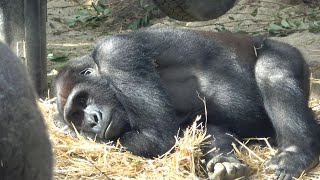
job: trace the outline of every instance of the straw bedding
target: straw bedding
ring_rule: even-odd
[[[168,153],[158,158],[152,159],[148,159],[132,155],[124,150],[118,142],[117,145],[107,144],[99,144],[90,139],[79,136],[75,137],[61,133],[61,128],[56,125],[53,120],[56,112],[55,104],[50,101],[42,101],[38,103],[43,113],[46,120],[50,136],[53,146],[53,151],[55,155],[55,163],[54,176],[56,180],[65,179],[86,179],[90,180],[97,179],[205,179],[204,171],[201,165],[201,155],[200,146],[203,140],[207,137],[204,130],[201,125],[194,124],[184,131],[184,138],[177,138],[176,144],[173,148],[176,150],[172,153]],[[269,159],[276,151],[269,144],[266,138],[260,139],[249,139],[244,142],[239,142],[241,145],[237,147],[234,144],[234,153],[250,167],[250,179],[259,180],[272,178],[272,172],[265,171],[262,164]],[[313,180],[320,179],[320,166],[303,175],[299,179]],[[316,108],[320,106],[316,103],[310,104]],[[261,143],[248,143],[258,141]]]

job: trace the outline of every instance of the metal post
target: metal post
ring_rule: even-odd
[[[0,0],[0,40],[6,43],[22,60],[26,65],[38,95],[45,96],[47,92],[47,64],[46,59],[47,55],[46,48],[46,24],[47,4],[47,0]]]
[[[0,40],[8,45],[20,58],[24,58],[24,25],[24,4],[23,0],[1,0],[0,3]]]
[[[40,96],[45,96],[47,89],[47,78],[46,49],[46,14],[47,0],[24,0],[24,6],[25,28],[25,39],[26,57],[26,61],[29,72],[36,88],[37,92]]]

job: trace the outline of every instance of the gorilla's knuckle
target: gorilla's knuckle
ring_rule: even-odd
[[[106,66],[106,68],[110,68],[118,66],[118,67],[121,66],[122,68],[126,68],[125,64],[126,63],[121,60],[127,59],[126,60],[130,59],[135,60],[135,58],[132,58],[132,54],[139,51],[138,43],[129,38],[125,35],[117,35],[109,37],[108,37],[98,43],[93,53],[93,58],[99,65],[99,63],[103,63],[110,66]],[[107,59],[107,61],[100,61],[103,59]]]
[[[270,57],[264,57],[258,61],[255,67],[255,74],[257,82],[261,84],[273,85],[277,85],[277,84],[286,80],[286,78],[291,76],[291,73],[285,69],[282,69],[275,61],[274,63],[274,59]]]
[[[259,57],[259,59],[255,66],[255,73],[256,77],[263,79],[264,78],[268,78],[266,77],[270,76],[271,71],[273,70],[275,66],[274,67],[273,59],[269,57]]]
[[[123,35],[113,35],[115,36],[111,36],[104,39],[98,43],[97,48],[100,51],[102,51],[106,53],[118,52],[121,50],[129,50],[131,46],[132,47],[135,47],[135,41],[131,41],[133,40],[127,37],[129,36]]]
[[[111,37],[104,39],[99,45],[100,47],[98,48],[102,50],[100,51],[108,52],[112,52],[116,50],[121,47],[124,43],[122,38],[116,37]]]

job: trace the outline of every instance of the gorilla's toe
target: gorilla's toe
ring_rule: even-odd
[[[219,156],[212,159],[208,162],[206,168],[207,166],[208,175],[209,179],[214,180],[221,180],[219,179],[227,180],[238,179],[236,178],[248,179],[248,169],[246,165],[241,163],[239,160],[232,156]]]

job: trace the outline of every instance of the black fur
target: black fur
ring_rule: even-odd
[[[203,102],[199,99],[198,94],[206,99],[208,114],[208,133],[214,136],[216,142],[211,138],[209,146],[203,148],[208,166],[208,171],[215,171],[208,162],[214,158],[214,163],[225,161],[233,162],[232,148],[231,143],[235,140],[225,133],[231,134],[238,138],[253,137],[275,137],[279,147],[284,152],[274,157],[267,166],[274,169],[280,174],[278,179],[286,179],[295,176],[314,165],[318,162],[319,144],[318,134],[313,116],[308,106],[309,72],[304,60],[299,51],[288,45],[264,38],[235,35],[228,33],[214,33],[190,30],[172,29],[164,29],[151,29],[125,34],[110,36],[98,43],[93,53],[70,63],[57,76],[56,86],[60,116],[68,123],[73,122],[79,130],[99,135],[100,139],[109,139],[120,138],[120,142],[130,151],[137,155],[148,157],[153,157],[166,152],[172,147],[179,127],[190,124],[197,114],[204,114]],[[207,153],[216,146],[218,150]],[[225,156],[225,158],[215,159],[218,156]],[[106,131],[109,122],[113,122]]]
[[[36,98],[35,93],[25,68],[16,56],[7,46],[0,42],[0,61],[1,65],[0,70],[0,111],[1,115],[0,122],[0,180],[48,180],[52,179],[52,168],[53,164],[51,148],[43,117],[38,109],[35,98]]]

